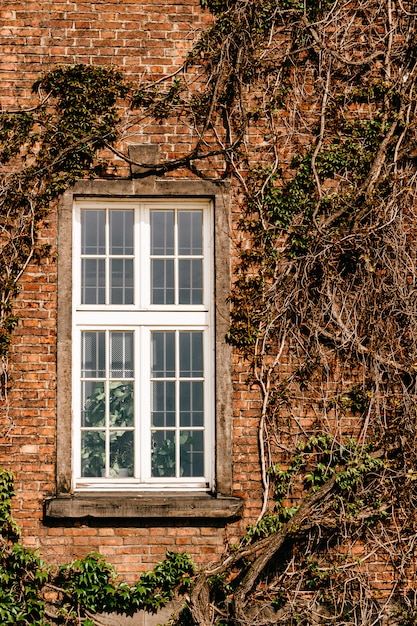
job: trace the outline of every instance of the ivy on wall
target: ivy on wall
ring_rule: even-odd
[[[0,395],[4,411],[7,415],[8,355],[12,331],[18,321],[13,312],[13,300],[19,290],[19,280],[29,263],[49,253],[49,249],[38,242],[37,235],[40,228],[45,224],[50,206],[76,178],[102,175],[107,165],[97,157],[100,148],[116,140],[119,117],[117,102],[129,93],[121,75],[117,70],[98,67],[94,68],[79,65],[57,68],[38,80],[32,88],[39,98],[39,104],[27,111],[4,112],[0,114],[0,163],[4,172],[0,188],[0,221],[1,235],[0,258],[0,358],[1,362]]]
[[[417,317],[416,283],[417,111],[417,17],[413,3],[406,0],[365,0],[359,4],[322,0],[305,3],[294,0],[201,0],[201,6],[213,13],[213,24],[198,40],[176,75],[155,83],[127,86],[118,71],[78,66],[58,69],[36,83],[41,103],[32,111],[5,114],[0,119],[1,161],[15,168],[3,181],[1,194],[4,243],[0,258],[0,347],[5,361],[13,326],[12,303],[22,271],[38,251],[35,237],[51,203],[75,178],[109,174],[97,151],[104,147],[123,157],[114,144],[123,133],[118,106],[138,121],[143,114],[162,123],[169,117],[193,129],[194,148],[179,159],[149,166],[158,175],[183,166],[198,176],[232,177],[240,210],[238,258],[231,297],[231,322],[227,339],[240,356],[250,386],[259,392],[259,463],[263,500],[258,518],[237,546],[229,546],[220,563],[194,576],[187,608],[178,620],[194,624],[360,624],[416,624],[417,607],[415,586],[417,477],[416,435]],[[383,594],[367,565],[373,558],[386,573]],[[91,559],[105,577],[110,572],[98,557]],[[63,587],[71,586],[63,568]]]
[[[117,572],[100,554],[90,553],[84,558],[58,568],[47,567],[35,552],[22,546],[19,540],[20,531],[11,515],[11,502],[14,495],[12,474],[0,469],[0,618],[2,624],[18,626],[46,626],[52,624],[93,626],[100,623],[97,613],[114,613],[132,615],[139,609],[154,613],[173,599],[175,591],[183,593],[188,589],[193,571],[193,566],[188,555],[168,552],[165,560],[157,564],[153,570],[141,575],[137,583],[132,585],[117,581]]]

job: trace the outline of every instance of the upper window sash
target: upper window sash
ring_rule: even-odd
[[[203,213],[201,209],[191,210],[155,209],[150,211],[151,251],[151,305],[203,305]]]
[[[211,254],[212,243],[210,203],[204,200],[181,200],[173,203],[153,202],[140,203],[136,202],[78,201],[75,207],[74,242],[74,285],[81,285],[81,290],[74,294],[76,310],[139,310],[208,310],[212,293],[212,263]]]

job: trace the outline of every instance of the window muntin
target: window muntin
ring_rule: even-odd
[[[78,398],[75,421],[75,484],[76,488],[188,488],[206,488],[211,484],[213,460],[211,450],[214,426],[212,381],[213,356],[209,302],[211,298],[210,207],[207,201],[182,203],[122,203],[118,204],[80,202],[76,208],[75,233],[79,235],[79,261],[75,260],[74,275],[80,275],[79,297],[75,291],[74,337],[80,337],[80,350],[74,352],[74,368],[78,373],[74,386],[74,398]],[[86,272],[87,261],[95,264],[94,271]],[[119,262],[115,278],[114,265]]]

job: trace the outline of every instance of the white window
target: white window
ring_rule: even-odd
[[[73,451],[74,483],[77,490],[208,489],[213,482],[214,408],[214,372],[212,302],[212,219],[210,202],[205,200],[145,201],[96,201],[79,199],[75,203],[73,249]]]

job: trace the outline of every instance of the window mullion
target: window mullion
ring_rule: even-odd
[[[109,430],[110,424],[110,385],[109,381],[110,369],[110,331],[106,329],[105,334],[105,404],[105,458],[106,476],[108,476],[110,471],[110,434]]]
[[[175,399],[176,403],[175,410],[175,438],[176,446],[175,444],[176,460],[175,466],[176,468],[176,477],[178,478],[180,475],[180,366],[179,359],[180,361],[179,348],[179,332],[177,329],[175,332],[175,384],[176,392]]]
[[[106,305],[110,304],[110,262],[109,258],[110,242],[110,227],[109,212],[107,208],[105,211],[105,303]]]
[[[178,253],[179,249],[178,240],[178,211],[174,209],[174,301],[175,305],[179,305],[179,272]]]
[[[144,206],[140,206],[138,211],[139,215],[138,226],[137,230],[138,236],[138,246],[134,248],[137,256],[137,276],[138,294],[139,300],[138,305],[141,310],[150,305],[151,301],[151,284],[150,280],[151,270],[150,247],[150,210]]]

